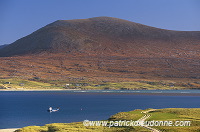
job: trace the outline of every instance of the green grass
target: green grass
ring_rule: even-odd
[[[151,113],[152,116],[148,119],[151,120],[164,120],[173,119],[177,119],[180,118],[176,115],[178,114],[170,113],[156,112],[158,111],[154,112]]]
[[[0,79],[0,86],[5,87],[3,88],[16,89],[50,89],[63,88],[58,86],[54,86],[54,85],[49,83],[36,81],[30,80],[26,80],[14,78],[10,79]],[[10,82],[10,84],[8,84],[5,82]]]
[[[120,112],[110,117],[109,120],[137,120],[143,116],[144,115],[140,112],[143,110],[133,110],[135,111],[124,112]]]
[[[151,81],[153,82],[148,81],[144,81],[126,82],[107,82],[101,83],[103,82],[82,81],[77,81],[79,82],[74,81],[60,80],[49,80],[35,79],[31,79],[27,80],[18,78],[10,78],[8,79],[0,79],[0,88],[4,88],[9,87],[9,88],[28,89],[73,89],[92,90],[136,90],[153,90],[160,89],[164,90],[175,89],[187,89],[187,87],[183,87],[178,85],[173,84],[173,87],[171,82]],[[75,84],[79,84],[84,84],[84,83],[88,85],[78,86]],[[68,87],[65,87],[66,84],[72,84]],[[5,84],[5,82],[11,82],[11,84]],[[19,85],[22,84],[23,84],[23,86]]]
[[[114,82],[116,83],[110,82],[106,82],[108,83],[90,83],[89,82],[90,86],[81,87],[79,88],[88,89],[103,89],[120,90],[120,89],[127,90],[153,90],[160,89],[164,90],[175,89],[185,89],[184,87],[178,86],[170,86],[170,83],[164,83],[164,84],[160,82],[150,82],[152,83],[146,82]],[[100,86],[95,86],[98,85]]]
[[[149,113],[152,115],[149,119],[150,120],[173,120],[182,119],[187,120],[200,121],[200,109],[198,108],[169,108],[165,109],[160,109],[156,111],[152,112]]]
[[[170,120],[174,121],[179,120],[179,121],[183,120],[192,121],[191,126],[180,127],[176,127],[172,126],[173,127],[166,126],[154,127],[156,128],[163,132],[200,132],[200,108],[172,108],[169,108],[165,109],[160,109],[147,113],[152,115],[151,116],[148,120],[152,121],[153,120]],[[150,131],[140,126],[128,127],[107,127],[97,126],[99,127],[93,126],[94,127],[88,126],[89,127],[83,126],[82,122],[75,122],[73,123],[58,123],[48,124],[44,126],[31,126],[22,128],[17,130],[16,132],[148,132]],[[114,115],[109,118],[108,121],[125,120],[131,120],[135,121],[145,115],[141,112],[145,110],[135,110],[133,111],[125,112],[121,112]]]
[[[29,127],[25,127],[15,131],[16,132],[47,132],[48,131],[48,127],[44,126],[27,126]]]
[[[164,132],[200,132],[200,108],[168,108],[166,109],[160,109],[154,112],[149,113],[152,115],[149,119],[150,120],[170,120],[175,122],[176,121],[191,121],[191,126],[175,127],[164,126],[162,127],[154,127]]]
[[[94,126],[95,127],[90,126],[86,127],[87,126],[83,126],[82,122],[78,122],[74,123],[58,123],[48,124],[44,126],[41,127],[37,126],[31,126],[22,128],[15,131],[16,132],[137,132],[135,131],[142,132],[147,132],[149,131],[145,129],[140,127],[135,127],[137,128],[131,127],[110,127]]]

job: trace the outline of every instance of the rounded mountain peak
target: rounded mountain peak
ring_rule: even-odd
[[[8,56],[28,54],[35,54],[39,52],[51,52],[58,53],[63,52],[68,53],[72,51],[89,53],[112,53],[110,52],[119,53],[125,53],[128,51],[133,51],[131,52],[140,51],[136,49],[139,49],[148,45],[153,45],[158,43],[157,47],[163,47],[164,44],[169,45],[177,45],[178,42],[173,42],[174,40],[186,43],[187,41],[191,43],[191,40],[199,40],[199,32],[180,32],[165,30],[144,25],[126,20],[121,19],[112,17],[95,17],[93,18],[84,19],[64,20],[58,20],[38,30],[27,36],[22,38],[7,46],[1,49],[0,50],[0,56]]]

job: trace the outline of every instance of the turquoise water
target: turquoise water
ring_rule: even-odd
[[[108,119],[112,115],[121,111],[128,111],[136,109],[159,108],[199,108],[200,96],[200,90],[144,90],[130,91],[121,90],[113,91],[103,90],[105,91],[96,90],[94,91],[90,90],[88,91],[8,91],[1,91],[0,94],[0,129],[5,128],[15,128],[27,126],[32,125],[42,125],[50,123],[73,122],[82,121],[86,119],[91,120],[99,120]],[[46,112],[49,106],[55,107],[60,107],[60,111],[52,113]],[[174,96],[174,93],[179,93],[178,96]],[[167,93],[166,95],[162,93]]]

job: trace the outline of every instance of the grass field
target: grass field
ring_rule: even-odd
[[[9,90],[16,89],[20,89],[18,90],[23,89],[54,89],[63,88],[60,86],[55,86],[54,84],[43,82],[38,81],[34,80],[26,80],[14,78],[10,79],[0,79],[0,88],[3,89],[9,89],[7,90],[11,89]]]
[[[191,121],[191,126],[187,126],[179,127],[181,126],[173,127],[166,127],[168,126],[162,127],[154,127],[162,131],[171,132],[199,132],[200,130],[200,108],[187,109],[179,108],[169,108],[167,109],[161,109],[151,113],[152,116],[148,119],[151,120],[170,120],[174,122],[177,121]]]
[[[190,89],[189,87],[185,86],[182,84],[169,81],[144,81],[124,82],[103,82],[85,81],[76,81],[56,80],[43,80],[39,78],[35,78],[27,80],[18,78],[9,78],[5,79],[0,79],[0,89],[14,90],[19,89],[19,90],[22,89],[26,90],[31,89],[50,89],[64,89],[62,90],[71,89],[91,90],[155,90],[160,89],[164,90],[175,89]]]
[[[163,121],[163,120],[167,121],[171,120],[172,121],[191,121],[191,125],[189,126],[166,126],[154,127],[163,132],[199,132],[200,130],[200,108],[169,108],[165,109],[158,109],[154,111],[147,113],[151,115],[151,117],[147,119],[150,121],[154,120],[157,121]],[[131,126],[127,127],[125,126],[117,127],[89,126],[83,126],[82,122],[76,122],[72,123],[58,123],[48,124],[44,126],[30,126],[26,127],[16,130],[16,132],[149,132],[149,130],[139,126]],[[139,119],[145,114],[140,112],[145,111],[147,110],[135,110],[133,111],[125,112],[121,112],[114,115],[110,117],[107,121],[108,121],[131,120],[135,121]]]

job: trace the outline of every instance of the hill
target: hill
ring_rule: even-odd
[[[148,26],[116,18],[106,17],[96,17],[96,18],[69,20],[59,20],[47,25],[27,36],[16,41],[0,50],[1,72],[1,77],[16,77],[29,79],[36,77],[46,80],[53,80],[57,79],[66,80],[77,80],[120,81],[149,80],[155,80],[192,81],[199,86],[200,72],[200,58],[200,31],[178,31],[166,30]],[[186,83],[186,85],[192,86],[193,84]]]
[[[163,56],[167,55],[173,56],[173,55],[177,56],[179,51],[186,51],[185,55],[192,55],[196,53],[196,48],[199,48],[200,32],[190,32],[172,31],[155,28],[132,22],[120,19],[107,17],[96,17],[98,18],[93,18],[78,20],[59,20],[48,25],[25,37],[18,40],[0,51],[0,56],[10,56],[17,55],[34,53],[38,53],[44,51],[56,53],[65,52],[70,52],[74,51],[84,53],[82,52],[100,53],[107,54],[108,52],[120,54],[128,54],[134,56],[138,55],[143,56],[156,55]],[[194,51],[195,53],[189,53]]]
[[[9,44],[2,44],[4,45],[0,45],[0,49],[1,49],[7,46]]]

